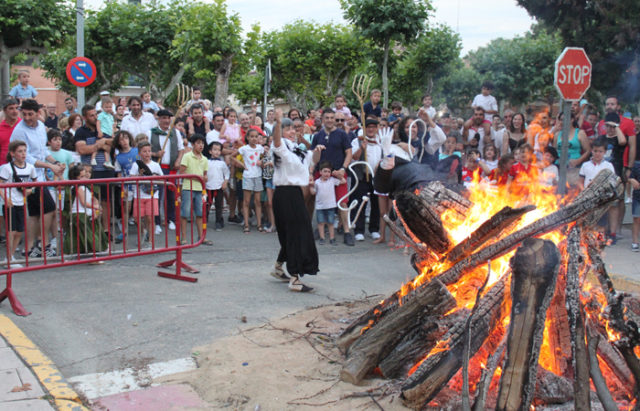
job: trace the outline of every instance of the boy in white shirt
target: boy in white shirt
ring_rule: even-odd
[[[435,109],[432,105],[432,99],[431,95],[427,94],[422,97],[422,107],[427,113],[431,119],[435,119],[436,115],[436,111]]]
[[[315,194],[316,215],[319,234],[319,244],[325,244],[325,225],[329,227],[330,245],[336,245],[334,224],[337,204],[335,193],[335,187],[346,182],[345,178],[339,179],[331,176],[332,168],[330,162],[324,162],[319,166],[320,172],[320,176],[310,187],[311,194]]]
[[[256,217],[258,224],[257,228],[260,232],[264,231],[261,221],[262,216],[261,201],[261,194],[264,188],[262,181],[262,162],[260,159],[264,151],[264,147],[258,143],[260,136],[257,130],[250,128],[245,137],[247,144],[239,148],[238,153],[243,157],[243,164],[234,159],[240,167],[244,168],[242,178],[243,200],[244,233],[250,233],[249,222],[249,209],[252,195],[254,198],[254,202]]]
[[[493,114],[498,114],[498,106],[497,101],[494,96],[491,95],[491,93],[494,88],[494,86],[492,82],[487,81],[482,84],[481,94],[476,95],[472,103],[472,108],[481,107],[485,110],[485,119],[491,122]]]
[[[156,184],[144,183],[140,183],[134,191],[133,215],[137,222],[138,227],[140,227],[140,217],[143,217],[147,232],[144,238],[144,242],[149,242],[149,236],[154,234],[154,217],[159,214],[159,188]],[[143,142],[138,145],[138,152],[141,159],[132,164],[130,171],[130,176],[159,176],[164,175],[159,164],[151,159],[152,152],[150,143]]]
[[[615,171],[611,162],[604,160],[607,144],[604,138],[598,138],[592,142],[590,160],[582,164],[579,173],[579,186],[583,189],[589,185],[599,172],[605,169],[610,170],[615,176]],[[616,232],[618,221],[618,207],[615,203],[610,207],[608,212],[609,228],[611,232],[610,236],[611,245],[615,245],[616,241]],[[599,228],[603,231],[606,223],[604,216],[598,224]]]
[[[219,142],[212,142],[209,147],[210,158],[208,161],[207,179],[206,186],[208,203],[207,206],[207,224],[210,209],[212,204],[215,204],[215,212],[216,216],[215,231],[221,231],[224,226],[222,213],[224,200],[224,192],[226,191],[230,175],[230,171],[222,156],[222,144]]]

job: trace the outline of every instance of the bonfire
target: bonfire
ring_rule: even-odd
[[[639,304],[633,297],[614,290],[600,255],[604,246],[602,233],[595,229],[595,224],[621,193],[622,186],[612,173],[603,170],[585,190],[561,198],[532,180],[522,184],[517,196],[479,181],[466,197],[433,182],[415,193],[406,192],[396,196],[394,204],[398,218],[393,227],[414,251],[411,261],[417,274],[413,280],[357,318],[338,336],[337,345],[347,355],[340,375],[343,380],[357,385],[372,374],[395,380],[399,386],[404,404],[415,409],[521,410],[544,409],[562,404],[572,409],[585,410],[602,405],[605,410],[638,408],[640,372]]]

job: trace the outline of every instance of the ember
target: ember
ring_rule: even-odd
[[[591,405],[590,391],[594,388],[605,409],[613,405],[627,409],[635,405],[640,377],[639,344],[640,308],[628,295],[615,292],[599,255],[597,235],[589,228],[619,194],[622,186],[609,171],[600,173],[587,189],[562,201],[536,184],[527,184],[524,196],[516,197],[480,183],[472,191],[468,200],[435,182],[416,193],[404,193],[396,198],[395,207],[415,254],[411,262],[418,275],[399,290],[364,314],[343,331],[336,344],[347,354],[340,378],[356,385],[376,368],[386,378],[404,378],[401,388],[404,404],[416,409],[469,408],[523,409],[575,401],[575,409],[589,409]],[[589,282],[594,273],[598,284]]]

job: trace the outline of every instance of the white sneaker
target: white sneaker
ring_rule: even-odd
[[[358,241],[364,241],[365,238],[363,234],[356,234],[355,236],[355,240]]]
[[[371,238],[374,240],[380,239],[381,236],[380,235],[378,232],[375,232],[371,233]]]
[[[132,217],[130,217],[129,220],[129,222],[128,222],[130,226],[134,226],[136,223],[134,218]]]
[[[173,231],[177,228],[176,227],[173,221],[170,221],[168,226],[169,230]]]
[[[113,164],[109,161],[105,161],[103,164],[104,167],[113,169],[115,168]]]
[[[640,250],[640,246],[636,243],[632,243],[631,246],[631,250],[634,252],[639,252]]]
[[[156,235],[158,235],[162,233],[162,229],[160,225],[156,225],[155,232]]]
[[[91,164],[93,166],[97,166],[97,162],[96,159],[91,159],[90,165]]]

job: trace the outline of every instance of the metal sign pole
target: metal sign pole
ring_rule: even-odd
[[[76,45],[77,49],[76,56],[84,57],[84,17],[83,0],[76,0],[76,6],[77,4],[76,12],[77,16],[76,29]],[[77,87],[77,98],[78,108],[80,111],[85,104],[85,91],[84,87]]]
[[[559,183],[558,184],[558,194],[566,194],[567,190],[566,186],[566,182],[568,162],[568,153],[569,141],[571,140],[571,136],[569,136],[571,125],[571,101],[563,100],[563,118],[562,141],[562,146],[560,158]]]

